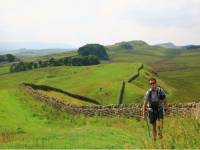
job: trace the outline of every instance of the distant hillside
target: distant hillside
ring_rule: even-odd
[[[12,50],[8,50],[4,51],[2,50],[1,49],[0,54],[7,54],[7,53],[23,56],[38,56],[51,54],[56,53],[61,53],[66,52],[72,50],[70,49],[63,49],[59,48],[51,49],[27,49],[23,48],[23,49]]]
[[[135,50],[139,48],[145,47],[149,47],[150,45],[149,46],[146,42],[139,40],[135,40],[133,41],[124,41],[116,43],[112,45],[109,45],[107,46],[108,50],[123,51],[129,51],[129,52],[133,50]]]
[[[166,43],[157,44],[154,46],[158,46],[169,49],[177,49],[182,47],[178,46],[177,46],[173,43],[170,42]]]
[[[133,55],[146,55],[163,56],[167,53],[168,49],[158,46],[150,45],[147,43],[143,41],[139,40],[135,40],[133,41],[125,41],[117,43],[116,43],[112,45],[107,46],[108,52],[114,53],[117,54],[122,54],[122,52],[124,56],[124,54]]]
[[[151,46],[149,45],[145,42],[140,40],[134,40],[132,41],[124,41],[113,44],[115,45],[110,45],[110,48],[114,48],[117,47],[125,49],[132,49],[140,47],[144,47]]]
[[[200,47],[200,45],[187,45],[182,47],[185,48],[189,50],[192,49],[199,49]]]
[[[141,40],[132,40],[134,41],[130,41],[124,42],[126,41],[115,43],[115,45],[122,45],[126,43],[128,43],[133,46],[137,46],[135,47],[140,46],[149,46],[147,43]]]
[[[39,42],[0,42],[0,50],[3,51],[11,50],[24,49],[58,49],[56,48],[65,49],[72,49],[76,48],[74,46],[63,43],[55,43]]]
[[[178,46],[173,43],[169,42],[170,43],[165,43],[157,44],[154,46],[159,46],[163,48],[170,49],[189,49],[187,50],[195,49],[199,49],[200,47],[200,45],[192,45]]]

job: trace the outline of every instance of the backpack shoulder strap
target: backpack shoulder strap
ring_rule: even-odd
[[[149,103],[150,101],[151,103],[152,95],[152,90],[150,89],[149,88],[146,94],[146,97]]]
[[[157,88],[157,93],[158,97],[160,100],[164,100],[166,96],[164,91],[159,85]]]

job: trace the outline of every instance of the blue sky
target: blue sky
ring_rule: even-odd
[[[122,41],[137,40],[143,40],[151,44],[166,42],[173,42],[178,45],[193,44],[200,44],[200,0],[0,0],[0,42],[37,42],[60,43],[64,43],[76,46],[80,46],[87,43],[98,43],[107,45]]]

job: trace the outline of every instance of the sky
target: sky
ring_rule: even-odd
[[[36,42],[59,43],[64,43],[78,47],[88,43],[96,43],[108,45],[123,41],[142,40],[150,44],[154,44],[168,42],[172,42],[178,45],[195,44],[200,44],[200,0],[0,0],[0,42]]]

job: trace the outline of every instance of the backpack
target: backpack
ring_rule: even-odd
[[[148,98],[149,106],[150,108],[154,109],[158,109],[159,107],[159,102],[165,99],[166,95],[165,94],[161,87],[158,86],[156,90],[157,90],[156,93],[157,91],[158,101],[152,101],[152,92],[153,91],[149,90],[147,98]]]

